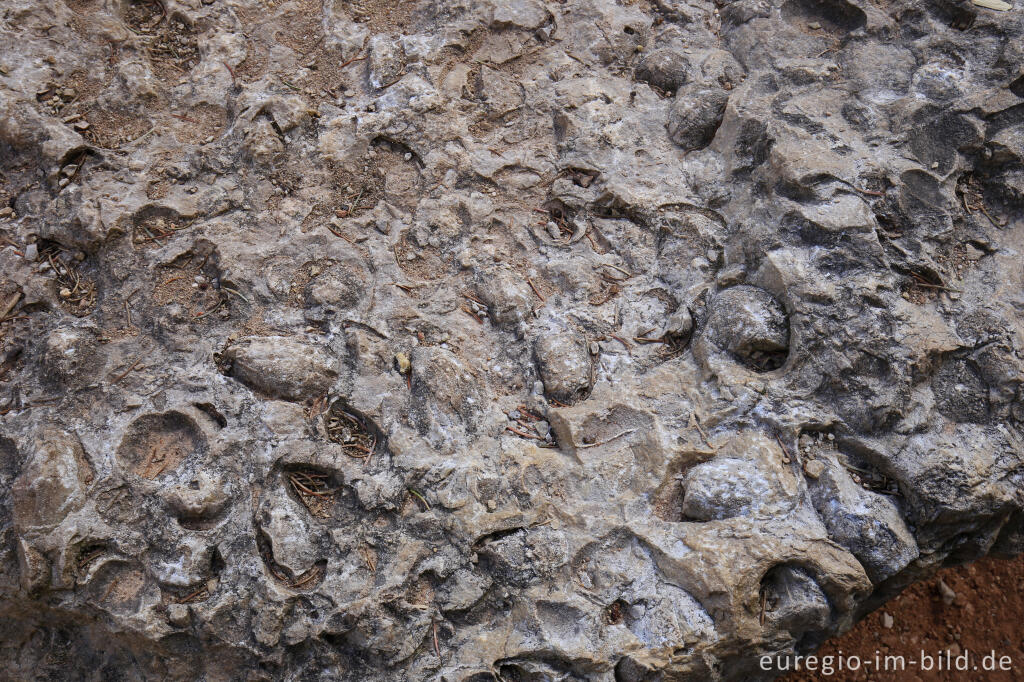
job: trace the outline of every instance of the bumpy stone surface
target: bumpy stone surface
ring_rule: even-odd
[[[1024,358],[1024,165],[1024,27],[1019,7],[1002,13],[961,2],[818,0],[556,0],[5,0],[0,6],[0,659],[10,679],[695,680],[761,679],[760,656],[809,651],[935,567],[1024,550]]]

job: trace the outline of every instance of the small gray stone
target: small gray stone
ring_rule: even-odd
[[[188,605],[173,603],[167,606],[167,618],[169,623],[178,627],[185,627],[189,625],[191,621],[191,615]]]
[[[652,51],[644,57],[636,68],[635,73],[636,80],[645,82],[666,92],[675,92],[689,81],[691,65],[688,59],[678,51],[668,48],[663,48]]]
[[[719,87],[707,86],[696,86],[683,89],[677,92],[669,112],[667,126],[670,139],[685,150],[692,151],[705,148],[711,143],[723,119],[729,95],[726,91]]]
[[[760,370],[771,369],[777,366],[775,358],[788,351],[789,331],[788,317],[784,308],[772,295],[760,288],[744,285],[729,288],[719,293],[712,301],[706,328],[707,337],[720,348]]]
[[[804,465],[804,470],[807,475],[808,476],[813,479],[818,479],[825,470],[825,466],[820,460],[809,460]]]
[[[534,344],[534,355],[546,395],[563,403],[573,403],[583,398],[589,393],[592,382],[592,367],[587,346],[577,334],[565,331],[545,333],[538,337]]]

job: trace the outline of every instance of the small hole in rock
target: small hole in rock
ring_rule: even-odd
[[[615,625],[623,623],[626,617],[629,605],[621,599],[614,602],[605,609],[605,620],[608,624]]]
[[[287,485],[290,489],[315,518],[329,518],[338,492],[340,488],[333,480],[332,474],[308,466],[300,466],[287,469],[283,474]]]
[[[353,459],[368,460],[383,446],[383,435],[372,421],[340,400],[331,405],[324,417],[324,425],[328,440],[341,445],[344,453]]]

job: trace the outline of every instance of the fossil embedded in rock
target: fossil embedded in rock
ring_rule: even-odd
[[[543,333],[534,343],[534,352],[540,376],[544,384],[545,393],[557,401],[565,403],[572,403],[585,398],[590,389],[592,380],[592,365],[585,345],[579,337],[571,332],[554,331]]]
[[[940,566],[1024,552],[1024,279],[1019,256],[1024,240],[1022,21],[999,3],[837,0],[272,0],[4,0],[0,47],[0,581],[0,652],[5,678],[450,680],[738,681],[759,676],[759,657],[803,655]]]
[[[652,52],[644,57],[636,69],[635,76],[638,81],[643,81],[668,93],[673,93],[690,80],[690,61],[681,53],[671,49],[660,49]]]
[[[707,334],[715,344],[749,366],[759,371],[777,370],[784,363],[788,352],[790,332],[788,318],[785,309],[771,294],[760,288],[743,285],[723,290],[712,299],[707,323]]]

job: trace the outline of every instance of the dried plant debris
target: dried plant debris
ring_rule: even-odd
[[[149,208],[141,211],[133,217],[133,244],[148,247],[162,247],[171,236],[189,227],[189,222],[175,212],[157,208]]]
[[[377,450],[378,444],[377,436],[372,432],[373,427],[367,422],[365,418],[351,411],[343,405],[335,404],[324,416],[324,425],[328,440],[341,446],[342,450],[348,457],[363,460],[369,460]]]
[[[558,448],[550,425],[546,419],[523,406],[519,406],[507,414],[511,424],[506,427],[506,431],[521,438],[537,441],[537,447]]]
[[[3,0],[0,19],[0,518],[10,552],[0,552],[0,658],[10,679],[118,676],[134,679],[297,679],[320,674],[344,680],[738,680],[757,667],[759,653],[802,654],[939,566],[1024,551],[1024,363],[1020,257],[1024,247],[1023,17],[1013,2],[601,0]]]
[[[329,518],[331,509],[337,489],[329,486],[330,474],[307,469],[298,469],[287,472],[287,480],[292,489],[314,517]]]
[[[82,260],[77,255],[67,259],[57,247],[48,247],[40,251],[40,260],[49,265],[49,270],[52,274],[52,287],[57,299],[63,307],[76,316],[81,317],[87,315],[95,306],[97,298],[97,289],[95,283],[81,275],[75,260]]]
[[[1008,11],[1012,9],[1012,5],[1001,0],[971,0],[974,5],[988,9],[999,11]]]

